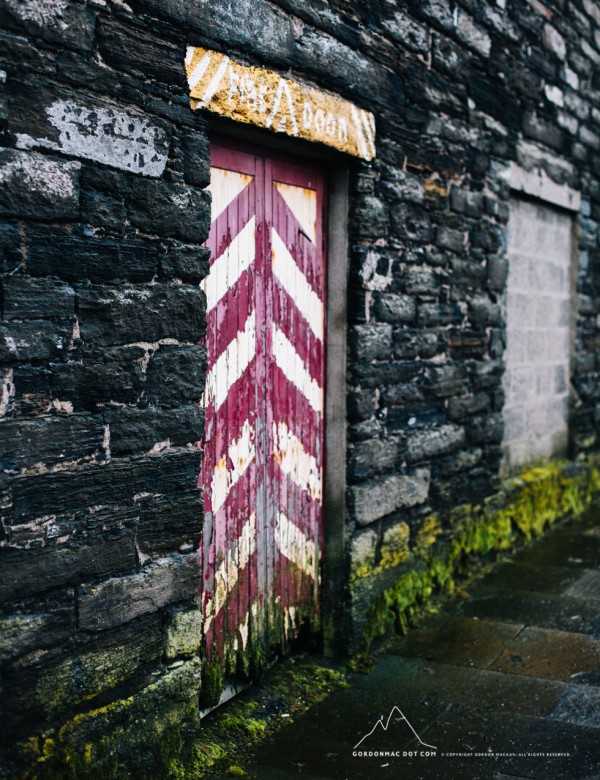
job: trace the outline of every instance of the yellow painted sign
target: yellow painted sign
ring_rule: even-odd
[[[252,124],[303,139],[320,142],[354,156],[371,161],[375,156],[375,120],[372,113],[360,109],[352,103],[337,96],[284,77],[272,71],[244,65],[221,53],[196,47],[187,47],[186,68],[192,108],[203,108],[240,122]]]

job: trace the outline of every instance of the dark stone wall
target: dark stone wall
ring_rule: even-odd
[[[189,110],[183,64],[186,44],[208,46],[337,92],[376,114],[378,159],[372,164],[351,161],[348,380],[348,522],[349,578],[368,570],[352,593],[355,623],[412,549],[434,514],[451,533],[448,511],[457,504],[476,501],[498,490],[502,435],[504,324],[502,297],[507,273],[508,163],[513,160],[581,192],[576,356],[573,375],[572,456],[596,449],[600,417],[598,298],[600,195],[600,4],[591,0],[404,1],[183,0],[0,0],[2,80],[0,175],[2,310],[0,333],[2,489],[0,539],[1,650],[5,681],[6,736],[47,735],[71,717],[148,689],[148,683],[189,675],[173,701],[194,702],[199,688],[198,662],[191,660],[199,633],[195,599],[199,575],[195,551],[203,523],[197,481],[202,416],[196,404],[204,382],[204,298],[197,285],[209,268],[204,242],[209,222],[207,116]]]

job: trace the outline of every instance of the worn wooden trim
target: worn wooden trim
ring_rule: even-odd
[[[322,588],[321,592],[324,635],[324,653],[330,657],[344,654],[345,644],[346,601],[344,597],[347,575],[345,535],[346,513],[346,451],[347,445],[346,422],[346,348],[348,248],[348,170],[345,166],[333,169],[330,173],[328,225],[326,355],[326,421],[325,432],[326,454],[324,482],[324,507],[325,539]]]

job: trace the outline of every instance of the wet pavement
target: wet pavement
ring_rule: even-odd
[[[341,779],[396,780],[506,780],[526,778],[549,780],[600,780],[600,513],[598,509],[576,524],[561,527],[494,568],[491,573],[471,587],[467,598],[446,602],[440,614],[427,616],[404,638],[395,639],[377,661],[371,673],[353,676],[349,687],[335,691],[259,748],[253,760],[242,765],[248,774],[260,780],[288,780],[297,776],[317,780]]]

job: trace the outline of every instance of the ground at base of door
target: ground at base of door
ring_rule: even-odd
[[[595,780],[600,774],[600,514],[596,506],[580,521],[558,527],[494,567],[484,578],[470,585],[466,597],[445,602],[438,613],[426,615],[405,637],[392,640],[368,674],[353,674],[349,685],[336,689],[290,722],[287,727],[255,748],[252,758],[238,758],[212,777],[245,777],[260,780],[287,780],[296,776],[313,780],[346,779],[375,780],[401,777],[407,780],[458,778],[462,780],[509,780],[514,777],[535,780]]]

